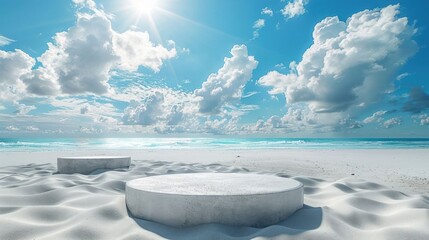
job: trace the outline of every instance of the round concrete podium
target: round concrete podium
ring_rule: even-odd
[[[152,221],[175,227],[185,227],[208,223],[216,223],[239,226],[263,227],[277,223],[285,219],[303,206],[303,185],[299,182],[291,179],[268,175],[231,173],[191,173],[187,174],[181,174],[161,175],[141,178],[126,182],[126,204],[131,214],[135,217]]]
[[[110,169],[125,168],[130,166],[131,161],[131,157],[125,156],[82,156],[78,157],[61,157],[57,158],[57,167],[59,173],[70,174],[75,173],[88,174],[96,170],[101,169]]]

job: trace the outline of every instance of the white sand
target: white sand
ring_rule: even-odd
[[[429,150],[222,150],[153,150],[135,151],[125,151],[47,152],[33,153],[0,153],[0,239],[197,239],[413,239],[429,239]],[[126,181],[144,176],[188,172],[254,172],[294,178],[305,185],[305,206],[285,221],[265,228],[238,227],[210,224],[184,229],[177,229],[130,217],[125,206],[124,190]],[[130,155],[133,160],[130,170],[108,171],[99,171],[92,175],[70,175],[56,174],[56,158],[60,156],[99,155]]]

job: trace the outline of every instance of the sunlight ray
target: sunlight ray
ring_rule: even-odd
[[[162,38],[160,33],[154,20],[152,16],[152,15],[149,14],[147,17],[149,24],[150,27],[152,31],[155,35],[155,38],[156,42],[161,43],[159,44],[164,44],[163,38]]]
[[[186,22],[192,24],[209,31],[214,32],[220,35],[226,36],[233,39],[240,40],[242,40],[240,38],[234,35],[221,31],[217,29],[198,22],[185,17],[177,14],[165,9],[161,8],[159,8],[158,11],[169,16],[170,17],[176,18]]]

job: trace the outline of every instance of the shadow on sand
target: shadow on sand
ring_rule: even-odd
[[[145,230],[167,239],[246,239],[258,237],[263,237],[290,236],[297,235],[304,232],[317,229],[321,224],[323,215],[322,208],[304,205],[303,208],[294,213],[294,214],[285,220],[277,224],[268,226],[263,228],[245,227],[241,227],[218,224],[205,224],[192,227],[182,228],[177,228],[133,217],[128,210],[128,216],[134,220],[141,228]]]

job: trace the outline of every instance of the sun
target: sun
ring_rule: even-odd
[[[140,15],[143,14],[149,15],[152,14],[153,10],[154,10],[157,8],[157,4],[159,0],[131,0],[131,6],[130,6],[133,10],[134,11]]]

